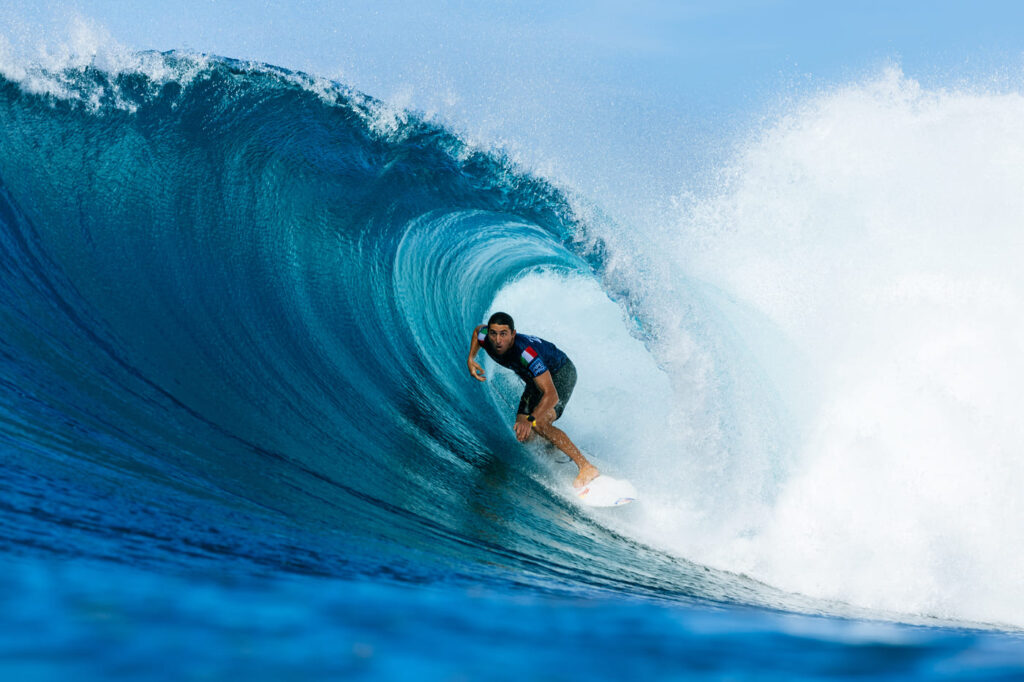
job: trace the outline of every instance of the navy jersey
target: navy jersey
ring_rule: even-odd
[[[486,328],[482,328],[478,337],[479,344],[495,362],[504,367],[511,369],[529,385],[534,385],[534,378],[548,371],[554,372],[561,368],[568,360],[567,356],[552,343],[538,337],[517,333],[509,351],[502,355],[498,355],[486,334]]]

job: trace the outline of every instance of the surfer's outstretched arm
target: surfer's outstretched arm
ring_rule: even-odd
[[[474,378],[480,381],[486,381],[486,376],[482,367],[475,359],[481,347],[478,337],[480,330],[486,328],[486,324],[479,325],[473,330],[467,366],[471,375]]]

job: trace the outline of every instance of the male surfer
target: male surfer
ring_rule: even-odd
[[[488,324],[476,326],[472,335],[468,366],[470,374],[479,381],[487,380],[483,370],[475,359],[481,347],[499,365],[513,370],[527,384],[518,406],[514,429],[517,439],[522,442],[530,438],[533,430],[551,442],[574,461],[580,469],[573,486],[580,489],[598,476],[599,472],[583,455],[564,432],[552,424],[561,416],[576,383],[577,376],[575,367],[566,355],[553,344],[537,337],[517,333],[511,315],[497,311],[489,319]]]

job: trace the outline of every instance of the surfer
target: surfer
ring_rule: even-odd
[[[561,416],[574,388],[577,378],[575,367],[567,355],[551,343],[537,337],[516,333],[512,316],[502,312],[495,312],[486,324],[477,326],[472,335],[468,366],[470,374],[479,381],[487,380],[482,367],[475,359],[481,348],[498,364],[514,371],[527,384],[518,405],[514,431],[519,442],[527,441],[535,431],[556,446],[577,464],[579,472],[573,486],[580,489],[598,476],[599,472],[584,456],[565,433],[552,424]]]

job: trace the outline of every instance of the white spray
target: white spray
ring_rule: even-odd
[[[1024,555],[1024,420],[1024,266],[1024,96],[926,91],[893,69],[877,80],[815,97],[744,147],[712,196],[692,197],[680,206],[675,224],[650,231],[649,269],[689,283],[660,292],[645,284],[643,311],[661,329],[654,349],[676,390],[677,417],[692,425],[682,450],[697,463],[679,464],[677,450],[650,457],[648,463],[670,473],[699,511],[659,508],[646,533],[695,560],[750,574],[781,588],[877,609],[1024,625],[1024,589],[1017,572]],[[744,472],[733,484],[721,472]],[[722,405],[740,418],[723,419]],[[730,427],[747,433],[722,436]]]

